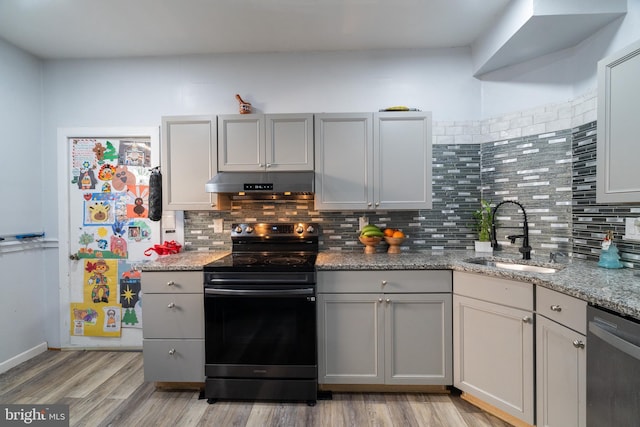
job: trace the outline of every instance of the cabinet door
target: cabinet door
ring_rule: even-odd
[[[313,114],[275,114],[266,116],[266,166],[267,170],[280,171],[314,171]]]
[[[597,178],[596,197],[597,203],[640,202],[640,169],[636,166],[640,155],[640,147],[638,143],[636,123],[638,107],[640,107],[640,82],[637,77],[640,73],[640,40],[616,53],[598,62],[598,81],[597,144]]]
[[[383,364],[384,350],[384,331],[383,308],[380,295],[372,294],[319,294],[318,299],[318,335],[319,339],[318,356],[319,383],[336,384],[384,384]]]
[[[446,385],[452,384],[452,299],[451,294],[384,294],[385,314],[385,384],[413,384]]]
[[[495,304],[466,297],[454,295],[454,316],[453,320],[454,350],[454,385],[461,390],[529,424],[533,424],[534,416],[534,352],[533,348],[534,330],[531,312]]]
[[[432,176],[431,117],[430,113],[398,112],[400,113],[376,113],[374,117],[374,162],[373,173],[375,178],[374,185],[374,209],[432,209]]]
[[[265,124],[264,115],[259,114],[243,115],[218,115],[218,151],[219,159],[218,170],[223,171],[263,171],[265,167]]]
[[[372,207],[373,191],[372,149],[373,145],[372,124],[373,115],[369,113],[359,114],[321,114],[315,115],[315,160],[316,164],[315,199],[315,210],[341,210],[352,209],[365,210]]]
[[[216,130],[216,116],[181,116],[177,117],[162,117],[162,147],[161,166],[163,190],[163,210],[207,210],[218,207],[217,203],[213,203],[218,196],[206,192],[204,187],[207,181],[217,173]]]
[[[536,319],[536,352],[537,372],[536,376],[537,402],[537,425],[547,427],[558,427],[569,426],[582,427],[586,426],[586,337],[544,317],[538,315]]]
[[[190,339],[186,340],[172,339],[165,340],[153,339],[143,339],[144,381],[182,382],[205,382],[205,376],[204,369],[205,361],[205,351],[204,340],[200,339]]]
[[[204,338],[204,306],[203,294],[144,294],[143,326],[143,338]]]

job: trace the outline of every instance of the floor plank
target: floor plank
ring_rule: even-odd
[[[96,351],[47,351],[0,375],[0,403],[69,404],[71,426],[92,427],[166,426],[195,427],[213,426],[230,427],[326,427],[354,426],[359,427],[397,426],[436,427],[505,427],[509,425],[463,400],[455,392],[450,394],[404,393],[333,393],[332,399],[318,400],[314,407],[303,403],[219,401],[209,405],[205,399],[200,399],[198,391],[170,391],[158,388],[152,383],[144,383],[142,354],[138,352]]]

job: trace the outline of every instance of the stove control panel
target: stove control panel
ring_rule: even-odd
[[[280,236],[285,237],[294,236],[299,237],[318,236],[318,225],[315,223],[238,223],[231,226],[231,237],[248,237],[253,236],[257,237]]]

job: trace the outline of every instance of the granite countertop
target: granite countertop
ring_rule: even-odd
[[[528,282],[561,292],[640,320],[640,276],[632,269],[607,269],[598,267],[596,262],[561,258],[561,262],[550,265],[561,269],[557,272],[549,274],[506,270],[465,262],[468,258],[485,258],[491,255],[476,253],[472,251],[415,251],[392,254],[383,253],[369,254],[358,252],[323,251],[318,254],[316,265],[317,271],[330,270],[377,270],[400,269],[412,270],[447,269]],[[204,265],[228,254],[228,251],[201,252],[189,251],[178,254],[158,257],[156,260],[144,263],[139,267],[144,271],[195,271],[202,270]],[[531,264],[549,266],[548,262],[536,262],[535,257]],[[518,257],[507,258],[502,256],[498,258],[521,262]]]
[[[156,260],[147,262],[139,266],[142,271],[194,271],[203,270],[203,266],[220,258],[230,253],[229,251],[187,251],[176,254],[163,256],[159,256]]]
[[[321,252],[318,256],[316,267],[318,271],[327,270],[378,270],[401,269],[448,269],[528,282],[561,292],[640,320],[640,277],[634,269],[607,269],[598,267],[596,261],[570,260],[561,259],[556,265],[545,262],[523,261],[527,263],[561,268],[557,273],[536,273],[507,270],[465,262],[468,258],[499,258],[509,261],[523,262],[520,258],[494,257],[489,254],[480,254],[473,251],[416,251],[397,254],[378,253],[374,254],[333,252]]]

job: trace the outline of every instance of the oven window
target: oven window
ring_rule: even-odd
[[[315,299],[306,297],[268,298],[260,297],[233,297],[205,296],[205,328],[206,364],[290,365],[316,365],[316,314]]]

